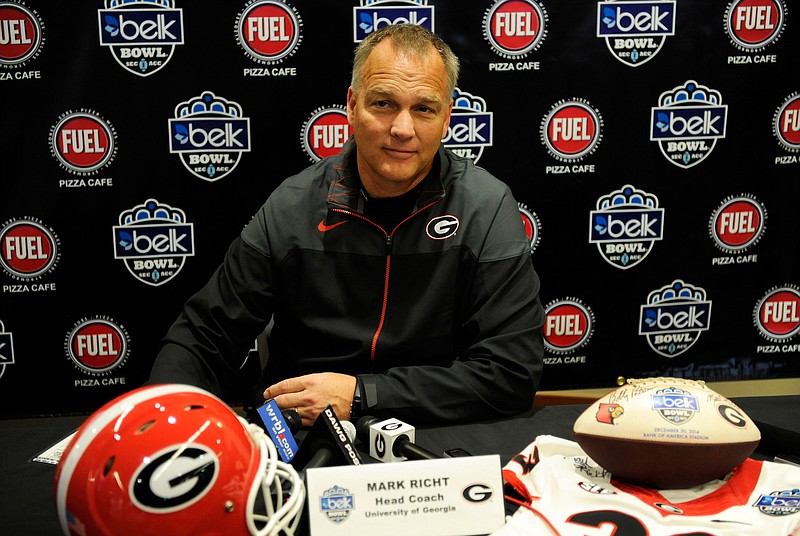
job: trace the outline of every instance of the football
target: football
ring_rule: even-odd
[[[689,488],[723,477],[753,453],[761,438],[760,432],[752,420],[730,400],[709,388],[704,382],[679,378],[660,377],[641,379],[629,379],[626,384],[606,394],[592,404],[574,421],[573,438],[593,461],[609,472],[615,480],[657,489],[674,489]]]

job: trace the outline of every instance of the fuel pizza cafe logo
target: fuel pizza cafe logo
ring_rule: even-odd
[[[800,152],[800,93],[795,92],[788,97],[784,101],[777,109],[774,115],[773,122],[773,132],[781,147],[785,150],[794,153]],[[797,154],[785,156],[776,158],[776,163],[797,163]]]
[[[237,103],[216,95],[210,91],[205,91],[200,95],[177,105],[174,112],[174,118],[169,119],[169,133],[170,153],[178,154],[185,168],[197,177],[210,182],[216,181],[230,174],[237,166],[243,153],[250,151],[250,119],[243,116],[242,107]]]
[[[534,212],[524,204],[520,202],[518,206],[524,230],[530,244],[531,253],[533,253],[541,241],[541,221],[537,214]]]
[[[796,285],[786,285],[770,289],[759,299],[755,307],[753,316],[755,324],[760,335],[769,341],[777,343],[786,342],[800,332],[800,291]],[[800,345],[793,345],[793,351],[800,351]]]
[[[162,285],[176,276],[183,268],[186,258],[194,255],[193,224],[187,222],[184,211],[153,199],[149,199],[144,203],[122,212],[119,217],[119,225],[113,227],[114,247],[114,258],[124,261],[129,273],[141,282],[154,286]]]
[[[370,34],[385,26],[399,24],[412,24],[422,26],[433,32],[434,28],[434,7],[428,5],[428,0],[360,0],[360,6],[354,7],[354,42],[361,42]]]
[[[645,336],[650,347],[658,354],[671,358],[683,353],[696,343],[701,333],[710,329],[710,316],[712,302],[706,299],[706,291],[702,288],[676,279],[670,284],[650,292],[647,298],[647,303],[640,307],[639,334]]]
[[[129,356],[130,348],[129,336],[124,328],[112,319],[104,316],[85,318],[77,322],[65,337],[65,349],[67,356],[77,369],[91,376],[107,376],[125,363]]]
[[[6,69],[12,69],[21,67],[38,57],[42,50],[45,40],[43,36],[43,22],[36,11],[28,7],[22,2],[12,1],[8,2],[0,2],[0,67]],[[18,72],[13,75],[0,71],[0,80],[23,79],[33,77],[28,73]]]
[[[148,76],[162,69],[172,58],[176,45],[183,45],[184,32],[182,10],[174,8],[174,0],[105,0],[105,9],[98,10],[98,22],[101,46],[108,47],[117,63],[129,72],[143,77]]]
[[[659,202],[656,196],[628,184],[619,189],[600,197],[596,204],[597,209],[590,212],[589,242],[596,244],[599,252],[606,262],[617,268],[627,269],[640,263],[647,257],[656,242],[663,240],[664,230],[664,209],[659,207]]]
[[[8,366],[15,364],[13,340],[13,333],[5,331],[5,327],[1,319],[0,321],[0,379],[4,375]]]
[[[302,35],[301,31],[302,21],[296,9],[280,1],[255,1],[251,0],[238,15],[236,21],[236,38],[247,57],[263,65],[272,65],[278,63],[295,54],[302,40]]]
[[[313,163],[332,155],[338,154],[351,134],[350,128],[345,107],[340,105],[334,105],[329,107],[320,107],[313,111],[311,115],[303,124],[300,135],[302,147]]]
[[[26,282],[38,280],[54,269],[60,258],[60,241],[52,230],[37,219],[25,217],[6,221],[0,230],[0,245],[2,252],[0,259],[0,264],[7,275],[19,281]],[[3,287],[4,291],[26,290],[23,286],[12,285]]]
[[[727,116],[728,106],[722,104],[721,94],[717,91],[699,84],[692,79],[684,84],[662,93],[659,98],[658,106],[651,108],[650,140],[658,142],[661,152],[668,161],[682,168],[689,168],[703,161],[713,150],[718,139],[724,138],[726,134]]]
[[[776,41],[784,31],[786,10],[783,0],[734,0],[728,4],[724,16],[724,26],[731,43],[740,50],[747,52],[758,52]]]
[[[461,157],[469,158],[474,163],[478,162],[485,148],[492,146],[493,132],[493,113],[488,111],[485,100],[481,97],[462,91],[456,87],[453,95],[454,103],[447,132],[442,142],[445,146]]]
[[[742,253],[759,241],[765,232],[767,213],[762,203],[753,196],[748,194],[743,194],[738,196],[731,196],[725,199],[712,213],[709,223],[709,231],[716,247],[725,253],[732,254]],[[744,262],[741,258],[738,262]]]
[[[624,64],[634,67],[644,64],[656,56],[661,49],[667,37],[675,35],[676,4],[674,0],[662,1],[598,1],[597,22],[597,37],[605,39],[607,47],[613,56]]]
[[[602,138],[603,120],[598,110],[593,107],[585,99],[573,99],[571,100],[562,100],[553,105],[542,121],[540,127],[541,139],[551,157],[563,162],[578,162],[595,151]]]
[[[568,298],[561,300],[555,300],[545,307],[544,343],[546,349],[555,354],[567,354],[575,351],[587,344],[593,333],[595,320],[593,311],[581,301],[575,298]]]
[[[62,114],[50,130],[49,139],[51,153],[57,160],[62,168],[73,175],[82,176],[96,175],[103,168],[109,166],[117,153],[116,131],[110,123],[93,110],[84,109],[79,111],[69,111]]]
[[[543,6],[532,0],[496,0],[494,4],[486,10],[483,20],[483,30],[485,39],[496,54],[506,59],[519,60],[524,58],[532,52],[540,48],[547,34],[547,14]]]

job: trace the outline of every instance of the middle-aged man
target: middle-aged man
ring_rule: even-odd
[[[452,422],[490,418],[520,412],[531,406],[542,370],[544,312],[538,296],[539,284],[516,202],[507,186],[487,172],[441,146],[449,125],[459,67],[457,58],[439,37],[418,25],[392,25],[373,33],[357,47],[346,109],[353,134],[339,154],[321,161],[282,182],[230,247],[224,261],[205,287],[187,301],[180,316],[167,333],[148,383],[177,382],[195,385],[226,397],[255,338],[273,318],[269,358],[261,385],[269,385],[262,394],[283,409],[296,408],[307,427],[329,403],[339,418],[354,420],[363,414],[397,418],[411,423]]]

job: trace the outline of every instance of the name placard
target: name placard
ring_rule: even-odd
[[[431,460],[413,460],[393,463],[313,468],[307,471],[307,495],[310,531],[312,535],[392,534],[403,533],[434,536],[487,534],[504,525],[504,505],[500,459],[498,455],[489,455]]]

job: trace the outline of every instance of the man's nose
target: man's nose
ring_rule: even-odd
[[[406,110],[400,110],[394,118],[391,128],[391,135],[399,138],[406,139],[414,136],[414,123],[410,111]]]

